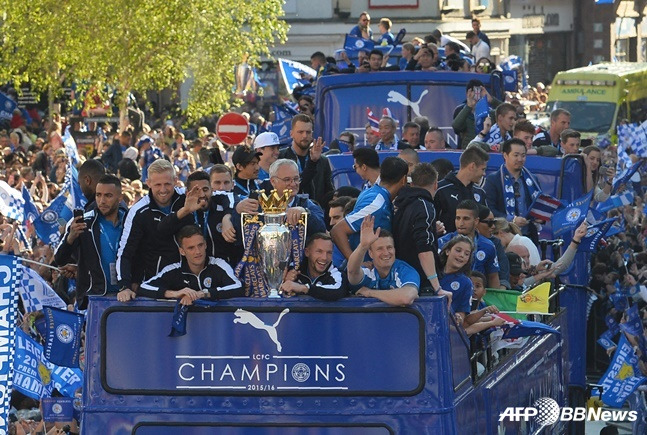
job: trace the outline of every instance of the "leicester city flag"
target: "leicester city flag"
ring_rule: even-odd
[[[3,320],[0,323],[0,355],[0,408],[0,432],[8,433],[7,425],[12,386],[12,377],[13,373],[12,366],[14,359],[14,340],[16,332],[15,319],[17,301],[16,282],[16,277],[14,272],[17,268],[16,257],[8,256],[0,256],[0,318]]]
[[[69,367],[79,367],[79,362],[81,335],[84,318],[82,314],[58,309],[51,307],[46,307],[42,309],[45,315],[46,325],[46,343],[44,351],[46,359],[52,363],[60,366]]]
[[[345,37],[344,46],[344,50],[351,51],[367,50],[371,51],[374,47],[374,42],[371,40],[362,38],[348,34]]]
[[[609,406],[618,408],[622,407],[625,401],[633,392],[636,388],[647,380],[641,373],[637,365],[638,359],[631,345],[623,333],[621,337],[611,363],[606,373],[599,382],[603,389],[602,399],[605,404]]]
[[[0,119],[11,120],[13,116],[13,112],[17,107],[17,103],[5,94],[0,91]]]
[[[589,227],[586,234],[582,239],[580,244],[578,247],[578,252],[595,252],[599,242],[606,234],[616,220],[616,218],[610,218],[612,219],[607,219],[590,226]]]
[[[317,71],[310,67],[295,61],[279,58],[278,63],[281,76],[288,91],[291,94],[296,87],[304,86],[310,84],[310,80],[308,76],[314,79],[317,75]]]
[[[477,133],[483,131],[485,118],[489,117],[489,112],[490,108],[486,97],[482,97],[476,104],[474,109],[475,125]]]
[[[594,190],[590,192],[576,200],[563,209],[556,212],[553,217],[552,222],[553,233],[554,237],[559,237],[568,232],[571,231],[581,224],[585,219],[588,213],[589,208]]]

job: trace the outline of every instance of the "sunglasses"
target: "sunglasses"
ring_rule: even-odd
[[[495,224],[495,220],[493,219],[484,219],[479,222],[487,224],[489,226],[494,226]]]

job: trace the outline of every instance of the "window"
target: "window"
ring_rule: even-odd
[[[594,39],[593,42],[593,48],[596,49],[602,49],[603,47],[603,40],[601,39]]]
[[[593,23],[593,32],[598,33],[599,33],[603,31],[603,24],[601,23]]]

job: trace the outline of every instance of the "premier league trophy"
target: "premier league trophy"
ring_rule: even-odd
[[[274,189],[268,197],[263,191],[259,196],[259,201],[263,210],[264,224],[258,232],[257,239],[258,251],[262,268],[263,268],[270,290],[268,298],[280,298],[278,289],[282,282],[291,254],[291,240],[290,231],[285,224],[286,211],[291,191],[287,190],[280,197]]]
[[[263,211],[261,215],[241,214],[241,222],[243,237],[243,243],[245,251],[242,259],[235,269],[236,276],[244,283],[247,296],[257,297],[280,298],[279,289],[288,266],[298,269],[304,252],[307,221],[307,213],[302,214],[297,225],[290,225],[286,223],[286,212],[290,197],[291,191],[287,190],[280,196],[276,190],[272,190],[269,196],[260,190],[258,200]]]

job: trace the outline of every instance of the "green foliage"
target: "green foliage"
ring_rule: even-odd
[[[246,60],[253,65],[257,63],[260,56],[269,54],[268,46],[286,41],[288,25],[281,20],[283,0],[114,0],[108,1],[0,0],[0,13],[3,19],[0,29],[0,63],[0,81],[30,82],[35,89],[59,91],[63,81],[90,84],[107,84],[118,90],[120,109],[125,108],[127,92],[175,88],[191,74],[194,81],[191,91],[187,115],[192,118],[226,110],[230,103],[231,90],[234,83],[234,66]]]

